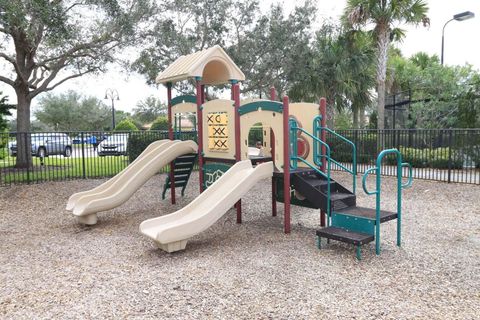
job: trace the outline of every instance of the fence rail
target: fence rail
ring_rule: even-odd
[[[111,177],[121,171],[143,151],[147,145],[156,140],[166,139],[168,135],[166,131],[141,131],[137,132],[55,132],[33,133],[0,133],[0,186],[25,183],[38,183],[50,181]],[[414,177],[418,179],[475,184],[480,185],[480,129],[459,129],[437,130],[417,129],[419,130],[337,130],[336,132],[354,142],[357,148],[357,172],[362,173],[372,166],[380,149],[397,148],[401,151],[405,162],[412,163]],[[331,134],[327,134],[327,142],[331,148],[333,158],[346,167],[352,169],[351,161],[352,157],[351,150],[342,140]],[[20,150],[32,153],[32,165],[17,169],[17,161]],[[387,157],[382,168],[382,175],[396,175],[394,159]],[[176,135],[176,139],[184,140],[191,139],[196,140],[196,132],[184,132]],[[24,145],[31,143],[29,148],[19,148],[18,141],[22,141]],[[160,171],[167,172],[168,166]]]

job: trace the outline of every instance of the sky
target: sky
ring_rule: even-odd
[[[480,41],[474,39],[480,29],[480,0],[428,0],[430,27],[403,27],[407,32],[406,37],[402,42],[397,44],[406,58],[419,51],[440,56],[442,29],[443,25],[455,14],[469,10],[478,15],[473,19],[460,22],[452,21],[445,27],[445,40],[444,63],[450,65],[463,65],[468,62],[473,65],[475,69],[480,70]],[[87,76],[67,82],[56,89],[54,93],[60,93],[69,90],[81,90],[83,94],[104,99],[106,88],[115,88],[119,93],[120,100],[115,101],[115,108],[125,111],[130,112],[137,102],[149,96],[154,95],[166,102],[166,91],[165,87],[148,86],[142,76],[134,73],[126,74],[118,67],[112,66],[107,73],[95,76]],[[345,5],[346,0],[317,0],[318,9],[317,24],[321,24],[322,20],[330,18],[335,21],[339,19]],[[290,12],[295,6],[304,2],[303,0],[295,1],[260,0],[262,12],[268,10],[272,3],[282,3],[286,12]],[[0,82],[0,91],[9,96],[11,103],[15,103],[15,95],[12,89]],[[35,111],[36,104],[35,99],[31,106]],[[109,106],[111,101],[105,101]]]

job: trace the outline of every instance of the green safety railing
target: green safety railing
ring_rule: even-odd
[[[328,182],[327,187],[327,215],[329,219],[327,219],[327,227],[330,223],[331,214],[330,210],[331,190],[331,185],[330,181],[331,173],[331,166],[330,149],[329,145],[319,139],[298,126],[297,122],[293,119],[289,119],[290,135],[290,144],[291,148],[290,153],[290,166],[293,170],[298,168],[298,161],[300,161],[308,166],[327,179]],[[318,167],[312,164],[305,159],[298,156],[298,146],[296,138],[297,136],[297,131],[300,131],[310,137],[315,141],[321,145],[324,146],[326,151],[327,167],[326,173],[318,169]]]
[[[356,187],[357,165],[356,156],[357,154],[356,149],[356,145],[351,141],[340,135],[334,131],[328,128],[321,126],[321,122],[322,116],[320,115],[315,117],[313,121],[313,131],[315,136],[319,137],[323,131],[329,132],[335,136],[348,144],[352,146],[352,169],[347,168],[347,167],[332,158],[331,161],[332,162],[345,171],[352,175],[352,182],[353,194],[357,193],[356,192]],[[323,156],[321,148],[318,143],[314,143],[317,141],[322,139],[318,139],[314,140],[313,153],[314,161],[317,165],[321,167],[322,165],[321,159]]]
[[[398,149],[388,149],[381,151],[376,160],[376,167],[369,168],[364,174],[362,178],[362,187],[367,195],[376,195],[376,220],[375,231],[376,253],[378,256],[380,253],[380,228],[381,194],[381,165],[384,157],[389,154],[395,154],[397,159],[397,246],[401,247],[401,223],[402,211],[401,207],[402,195],[402,189],[410,187],[413,181],[412,166],[408,163],[402,163],[402,156]],[[376,176],[376,191],[369,191],[366,186],[366,179],[371,172],[375,172]],[[403,185],[402,180],[402,170],[405,166],[409,168],[409,174],[407,182]]]

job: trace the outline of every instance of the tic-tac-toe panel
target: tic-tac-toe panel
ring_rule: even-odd
[[[234,101],[219,99],[206,102],[203,106],[202,112],[203,116],[203,146],[204,157],[210,158],[229,159],[235,159],[235,138],[234,107]]]

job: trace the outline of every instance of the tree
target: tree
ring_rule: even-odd
[[[111,120],[111,115],[109,107],[100,100],[94,97],[86,97],[74,91],[70,91],[57,95],[50,93],[40,99],[38,108],[35,112],[35,117],[42,123],[58,131],[99,131],[110,126]]]
[[[12,114],[10,111],[11,109],[15,109],[15,106],[7,103],[8,102],[8,98],[7,96],[3,96],[2,92],[0,90],[0,133],[6,131],[4,130],[8,128],[8,122],[4,117],[8,116],[12,116]]]
[[[138,131],[138,129],[132,120],[128,118],[126,118],[118,123],[114,129],[114,131]]]
[[[391,55],[389,65],[391,72],[391,90],[395,92],[410,91],[411,106],[409,112],[410,123],[406,126],[413,128],[472,128],[480,126],[480,73],[469,65],[461,66],[442,66],[437,56],[431,56],[420,52],[407,59],[399,55]]]
[[[317,32],[311,51],[311,59],[308,64],[308,75],[296,80],[288,94],[295,100],[316,101],[323,96],[327,98],[328,107],[327,111],[329,116],[328,122],[329,126],[334,127],[334,113],[344,110],[352,109],[353,121],[356,128],[361,120],[359,114],[364,113],[365,107],[371,103],[370,89],[374,87],[373,68],[373,53],[370,39],[366,33],[356,30],[349,30],[326,22]]]
[[[287,92],[290,81],[296,77],[302,77],[306,65],[310,36],[309,32],[316,11],[310,0],[296,9],[286,18],[280,4],[272,6],[266,16],[259,13],[258,0],[241,0],[237,1],[221,0],[216,1],[204,0],[195,1],[189,0],[167,0],[162,8],[163,15],[158,15],[155,25],[145,39],[147,47],[133,65],[134,69],[145,75],[148,83],[154,83],[156,76],[177,58],[218,44],[223,47],[245,74],[246,80],[243,84],[242,93],[263,95],[267,93],[271,85],[275,85],[278,92]],[[192,86],[177,84],[184,93],[192,92]]]
[[[153,122],[157,117],[162,116],[167,116],[167,106],[160,101],[160,100],[153,96],[150,96],[145,99],[138,102],[136,106],[133,110],[132,118],[136,120],[142,124],[148,124]]]
[[[150,126],[150,130],[168,130],[168,119],[164,116],[160,116],[153,122],[151,128]]]
[[[383,0],[379,1],[365,0],[348,0],[344,13],[344,19],[354,26],[358,26],[373,25],[372,33],[376,42],[377,52],[377,67],[376,72],[377,92],[378,96],[377,101],[378,129],[384,129],[385,90],[388,52],[389,45],[392,40],[399,40],[405,35],[404,31],[394,26],[404,23],[417,25],[422,22],[424,26],[429,24],[429,20],[426,15],[428,10],[427,3],[423,0]]]
[[[0,0],[0,48],[0,56],[10,69],[10,73],[0,75],[0,81],[10,85],[15,91],[17,99],[17,132],[30,132],[30,102],[41,93],[52,90],[66,81],[91,73],[104,71],[107,63],[114,61],[116,52],[135,41],[143,21],[152,13],[149,0],[134,0],[130,1],[112,0],[70,0],[58,1],[36,0],[18,0],[12,1]],[[31,166],[31,154],[27,152],[30,142],[18,138],[18,148],[17,167]]]

